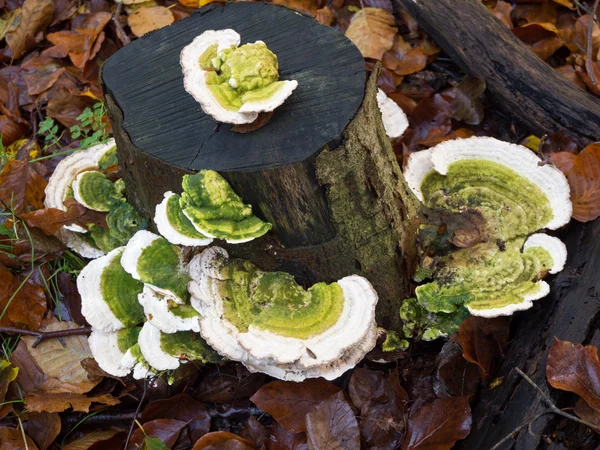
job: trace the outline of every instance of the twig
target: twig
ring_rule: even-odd
[[[141,408],[141,406],[146,396],[147,392],[147,380],[145,377],[144,382],[144,388],[142,396],[139,402],[137,407],[132,421],[131,424],[125,444],[123,448],[125,450],[127,449],[129,441],[130,441],[137,419],[139,413]]]
[[[541,398],[549,407],[549,409],[538,414],[529,421],[518,426],[493,446],[490,450],[496,450],[503,444],[512,438],[514,434],[522,430],[523,428],[528,427],[531,434],[532,432],[531,427],[538,419],[544,415],[551,413],[559,415],[586,426],[596,431],[600,432],[600,427],[585,421],[558,408],[550,397],[527,375],[519,368],[517,366],[515,369],[519,375],[525,379],[538,393]]]
[[[130,40],[123,28],[121,24],[119,19],[123,3],[122,4],[122,0],[116,0],[117,5],[115,11],[111,19],[115,25],[117,36],[123,45],[126,45],[130,43]]]
[[[595,20],[594,20],[596,13],[600,0],[595,0],[590,15],[588,26],[587,42],[586,65],[586,69],[591,80],[594,85],[598,85],[598,81],[595,76],[593,68],[592,53],[592,39]]]
[[[37,336],[36,341],[32,345],[33,348],[37,347],[44,340],[52,338],[58,338],[76,335],[86,335],[90,334],[92,330],[91,327],[84,327],[71,329],[52,331],[39,331],[28,330],[12,327],[0,326],[0,333],[14,333],[24,335]]]

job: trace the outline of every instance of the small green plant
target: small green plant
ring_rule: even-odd
[[[80,125],[76,125],[70,128],[71,135],[73,139],[81,138],[81,148],[87,148],[98,143],[106,141],[109,137],[104,119],[106,112],[105,107],[103,102],[99,102],[93,105],[93,109],[86,108],[81,115],[78,116],[76,120],[80,122]]]
[[[44,145],[43,150],[45,151],[50,149],[55,146],[58,147],[60,140],[62,137],[63,133],[58,134],[59,130],[58,126],[52,118],[47,117],[39,124],[39,128],[37,134],[44,136]]]

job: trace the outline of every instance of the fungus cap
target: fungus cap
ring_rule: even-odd
[[[123,377],[129,374],[132,366],[128,368],[127,359],[123,365],[122,363],[130,349],[137,341],[139,328],[131,328],[108,333],[95,329],[93,330],[88,339],[89,346],[92,353],[100,368],[111,375],[118,377]]]
[[[375,345],[377,333],[374,316],[377,294],[366,279],[353,275],[330,285],[320,283],[305,291],[294,283],[290,276],[281,272],[267,273],[260,271],[249,263],[236,260],[229,261],[225,250],[213,246],[194,258],[188,267],[192,280],[189,285],[193,306],[201,313],[200,332],[209,345],[222,355],[241,362],[251,370],[264,372],[281,379],[300,380],[309,377],[335,378],[358,363]],[[247,307],[256,309],[249,316],[243,317]],[[288,318],[284,311],[294,311]],[[232,302],[230,295],[239,297]],[[251,298],[244,298],[249,290]],[[233,305],[241,306],[239,312]],[[224,302],[225,294],[230,300]]]
[[[382,118],[386,133],[390,139],[398,138],[404,134],[409,125],[408,117],[395,101],[388,97],[382,89],[378,89],[377,96],[377,100],[378,106],[381,112]]]
[[[77,277],[77,285],[81,298],[81,311],[83,315],[93,328],[106,332],[113,332],[123,328],[134,326],[144,320],[143,310],[137,299],[138,294],[142,291],[143,284],[135,280],[121,267],[120,262],[124,248],[120,247],[92,261],[85,266]]]
[[[102,173],[98,171],[90,170],[78,174],[72,183],[73,194],[76,200],[82,205],[87,208],[95,211],[108,212],[124,200],[122,194],[118,191],[118,187]]]
[[[180,196],[170,191],[164,193],[164,198],[162,202],[156,206],[154,219],[158,232],[172,244],[188,246],[207,246],[213,241],[213,237],[208,237],[197,231],[195,227],[184,214],[180,205]]]
[[[161,331],[149,322],[145,322],[143,326],[138,339],[139,347],[144,358],[152,368],[160,371],[177,369],[180,365],[179,358],[171,355],[163,351],[161,344]]]
[[[154,326],[164,333],[174,333],[178,331],[184,331],[191,330],[199,333],[199,314],[195,309],[188,305],[180,305],[171,297],[162,295],[154,290],[150,286],[146,285],[143,290],[138,296],[138,301],[142,306],[147,319]]]
[[[524,244],[523,249],[524,250],[535,247],[542,247],[551,254],[553,264],[549,271],[550,274],[555,274],[563,270],[567,257],[567,249],[565,244],[558,238],[542,233],[535,233],[528,237],[528,238]]]

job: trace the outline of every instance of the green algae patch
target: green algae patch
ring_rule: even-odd
[[[125,200],[117,184],[112,182],[102,173],[98,171],[89,171],[79,174],[73,184],[73,189],[76,200],[84,206],[95,211],[107,212]]]
[[[122,252],[118,252],[102,272],[100,284],[103,299],[115,316],[122,322],[125,327],[131,327],[143,322],[145,318],[143,309],[137,299],[138,294],[142,292],[144,284],[132,278],[123,268],[120,263],[120,259]]]
[[[243,242],[262,236],[271,229],[271,224],[260,219],[253,215],[251,206],[243,203],[241,199],[234,191],[226,180],[216,172],[211,170],[202,170],[195,175],[184,175],[182,185],[184,190],[179,201],[181,209],[198,233],[207,236],[223,239],[229,242]]]
[[[117,344],[119,349],[121,353],[125,353],[132,347],[137,344],[139,333],[141,329],[140,327],[134,327],[130,328],[125,328],[117,332]]]
[[[170,225],[178,232],[189,237],[199,239],[204,239],[207,237],[195,229],[192,223],[183,212],[183,211],[180,205],[181,199],[180,195],[175,194],[168,198],[166,208],[167,219]]]
[[[173,334],[160,333],[160,345],[162,350],[169,355],[181,359],[205,362],[216,362],[220,360],[218,355],[202,338],[199,334],[189,331],[181,331]]]
[[[116,145],[114,145],[102,155],[98,162],[98,164],[100,171],[104,172],[108,169],[118,164],[117,149]]]

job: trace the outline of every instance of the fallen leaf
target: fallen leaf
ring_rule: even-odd
[[[477,365],[479,368],[482,379],[487,383],[491,381],[502,360],[503,352],[503,347],[508,343],[509,335],[509,330],[508,321],[503,318],[498,318],[488,319],[479,317],[471,316],[464,321],[459,328],[457,342],[461,346],[463,354],[466,360]]]
[[[310,15],[315,16],[318,6],[316,1],[310,0],[274,0],[272,3],[284,5],[290,8],[298,10]]]
[[[450,114],[452,98],[441,94],[436,94],[419,102],[412,112],[408,115],[410,126],[402,139],[411,150],[415,150],[420,146],[432,146],[446,139],[452,128],[452,122]]]
[[[174,21],[174,17],[169,8],[162,6],[157,6],[155,7],[147,7],[138,9],[128,16],[128,23],[134,35],[140,37],[150,32],[172,24]]]
[[[581,78],[578,74],[573,65],[568,64],[555,68],[555,70],[560,73],[580,88],[585,90],[586,84]]]
[[[2,143],[5,147],[9,146],[24,136],[27,131],[29,127],[22,123],[20,123],[5,115],[0,115],[0,134]]]
[[[288,431],[296,433],[306,431],[305,416],[317,404],[341,389],[322,378],[306,379],[300,383],[284,381],[274,381],[261,388],[249,399],[261,409],[269,414]]]
[[[20,59],[25,53],[36,45],[36,35],[45,30],[50,23],[54,12],[53,0],[25,0],[22,7],[20,23],[15,30],[7,34],[5,38],[9,48],[4,50],[4,54],[11,59]]]
[[[549,352],[546,369],[546,374],[549,384],[554,388],[575,393],[588,403],[591,407],[600,413],[600,361],[598,357],[598,349],[593,346],[586,346],[556,339]]]
[[[263,112],[259,113],[257,118],[252,122],[248,124],[240,124],[234,125],[231,129],[231,131],[243,134],[250,132],[255,131],[261,128],[268,123],[271,119],[273,115],[274,111],[267,112]]]
[[[12,160],[7,163],[0,174],[0,202],[2,202],[6,209],[14,211],[17,214],[25,213],[31,209],[36,210],[44,207],[43,201],[45,196],[45,188],[47,183],[26,160]]]
[[[590,144],[577,155],[566,152],[553,153],[549,159],[566,175],[569,182],[571,193],[571,200],[573,204],[573,218],[581,222],[587,222],[595,219],[600,216],[600,144]]]
[[[93,224],[107,229],[106,218],[107,213],[101,213],[87,209],[82,205],[73,200],[65,202],[68,210],[64,211],[53,208],[46,208],[40,209],[27,213],[21,215],[20,218],[24,220],[29,227],[35,227],[40,228],[46,235],[54,235],[65,225],[77,224],[86,228]]]
[[[499,0],[493,10],[493,14],[505,25],[510,29],[512,29],[513,25],[512,21],[510,17],[512,10],[512,6],[510,3],[500,0]]]
[[[586,401],[581,398],[579,398],[573,410],[578,417],[585,421],[594,425],[600,430],[600,412],[594,409],[587,404]],[[597,430],[593,430],[597,432]]]
[[[62,412],[70,408],[76,411],[88,413],[92,403],[100,403],[106,405],[115,405],[120,403],[119,399],[107,394],[89,397],[82,394],[74,394],[69,392],[57,393],[50,393],[43,391],[27,395],[24,400],[26,409],[31,412],[44,412],[55,413]]]
[[[558,31],[553,24],[541,23],[533,23],[521,27],[515,28],[512,31],[519,39],[530,47],[540,58],[545,60],[554,54],[557,50],[563,46],[563,42],[558,35]]]
[[[29,411],[27,421],[27,432],[28,434],[36,444],[40,450],[46,450],[54,441],[61,431],[61,423],[60,416],[56,413],[51,413],[45,412],[37,413]]]
[[[306,414],[306,431],[309,448],[317,450],[360,450],[360,435],[357,421],[351,407],[346,400],[343,392],[340,391],[321,402]]]
[[[381,372],[363,368],[356,368],[353,373],[348,388],[353,404],[360,409],[360,430],[363,441],[371,448],[392,450],[400,447],[405,428],[404,408],[406,403],[407,395],[400,383],[399,374],[397,369],[384,376]]]
[[[323,7],[325,8],[321,8],[316,11],[315,18],[320,25],[331,26],[336,20],[336,16],[334,12],[327,6]]]
[[[115,437],[119,437],[120,429],[109,429],[107,430],[93,430],[88,432],[80,438],[72,441],[62,447],[62,450],[104,450],[122,448],[127,435],[125,433],[121,433],[123,437],[119,447],[115,446],[110,446],[109,442]]]
[[[395,21],[392,14],[380,8],[363,8],[354,15],[346,32],[346,37],[353,41],[365,58],[371,58],[381,60],[385,52],[391,49],[394,43],[394,38],[398,30],[395,26]]]
[[[285,430],[279,423],[275,422],[270,428],[270,433],[267,442],[267,450],[307,450],[308,448],[307,441],[305,433],[291,433]]]
[[[515,23],[519,26],[535,23],[547,23],[556,25],[557,21],[557,8],[555,4],[548,2],[543,3],[527,4],[520,4],[516,5],[511,16]]]
[[[268,432],[266,427],[261,423],[253,416],[251,415],[245,425],[240,434],[241,437],[253,443],[256,449],[260,450],[265,448],[265,441],[266,441]]]
[[[32,96],[38,95],[52,87],[66,70],[57,60],[43,55],[36,55],[21,64],[23,78],[27,86],[28,94]]]
[[[38,329],[47,310],[47,302],[45,288],[39,283],[43,283],[42,279],[35,276],[39,269],[36,267],[33,272],[22,273],[15,275],[0,265],[0,324],[4,326],[11,326],[21,328],[25,327],[34,330]]]
[[[575,7],[572,1],[573,0],[552,0],[556,3],[571,9],[575,9]]]
[[[192,450],[200,450],[204,449],[211,450],[250,450],[254,449],[251,442],[236,435],[235,434],[223,431],[217,431],[215,432],[208,433],[196,442]]]
[[[48,102],[46,112],[48,116],[58,121],[67,128],[77,125],[81,125],[77,119],[83,112],[87,108],[91,108],[98,101],[89,97],[78,95],[74,91],[61,87],[56,90]]]
[[[450,450],[457,441],[465,438],[470,433],[472,422],[471,411],[467,397],[453,397],[444,399],[439,399],[422,407],[409,418],[406,436],[402,445],[402,450]]]
[[[41,342],[36,348],[31,348],[36,339],[34,336],[23,336],[17,347],[11,356],[12,363],[21,368],[17,380],[22,390],[26,392],[71,393],[82,394],[87,392],[97,385],[101,379],[92,381],[88,379],[87,373],[81,365],[81,360],[93,357],[89,348],[86,336],[78,335],[64,337],[60,339],[47,339]],[[65,321],[60,322],[53,317],[45,320],[40,330],[51,331],[79,328],[77,324]]]
[[[143,431],[138,428],[133,435],[129,442],[128,450],[138,449],[147,437],[158,439],[161,442],[167,447],[170,448],[174,445],[182,430],[187,424],[187,422],[173,419],[156,419],[143,424]],[[147,448],[151,449],[154,447],[148,446]]]
[[[38,450],[38,448],[35,444],[32,439],[26,436],[26,442],[23,441],[23,436],[21,430],[18,428],[0,427],[0,450]]]
[[[478,125],[482,122],[484,115],[484,108],[482,102],[482,96],[486,88],[485,80],[467,76],[458,83],[453,90],[454,96],[451,105],[451,115],[453,119],[461,121],[471,125]]]
[[[213,402],[220,403],[231,400],[248,397],[252,396],[260,387],[264,385],[265,375],[258,373],[250,373],[246,368],[239,364],[229,364],[219,367],[213,367],[203,372],[196,384],[196,391],[194,397],[199,400],[206,402]]]
[[[458,344],[450,340],[445,343],[436,360],[437,369],[436,376],[437,382],[433,385],[437,395],[441,398],[460,396],[470,396],[475,395],[481,382],[481,379],[477,365],[469,362],[462,356],[462,349]]]
[[[21,19],[21,9],[17,8],[9,11],[0,21],[0,41],[5,39],[6,33],[14,31],[17,27]]]

